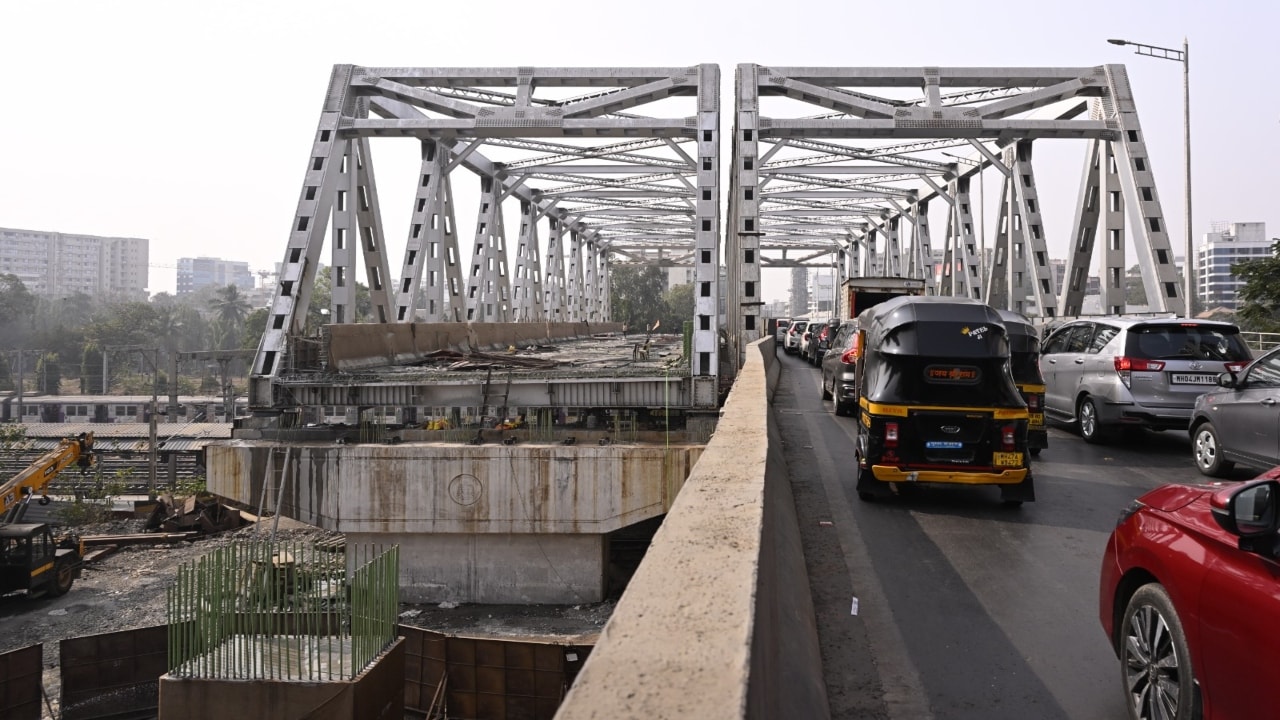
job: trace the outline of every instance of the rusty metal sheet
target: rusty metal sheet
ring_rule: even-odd
[[[400,634],[406,638],[405,681],[405,707],[425,714],[442,678],[445,682],[449,716],[485,720],[551,720],[591,649],[583,645],[561,645],[554,642],[455,637],[411,626],[401,626]]]
[[[158,678],[167,671],[167,625],[150,627],[60,641],[61,706],[63,720],[92,720],[109,717],[113,718],[154,716],[158,706]]]
[[[42,716],[42,658],[43,646],[38,644],[0,654],[0,717],[15,720],[39,720]]]

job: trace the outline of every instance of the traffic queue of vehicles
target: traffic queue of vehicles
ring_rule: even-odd
[[[996,484],[1006,505],[1035,499],[1029,457],[1047,446],[1046,416],[1074,427],[1088,444],[1129,437],[1141,429],[1187,431],[1196,468],[1207,477],[1225,477],[1236,465],[1269,470],[1245,482],[1165,485],[1142,495],[1123,511],[1105,546],[1100,576],[1099,619],[1117,657],[1129,716],[1139,720],[1270,716],[1271,689],[1280,677],[1280,359],[1280,346],[1254,360],[1237,327],[1229,323],[1175,318],[1104,318],[1072,321],[1049,329],[1042,343],[1035,326],[1023,316],[964,299],[912,296],[883,298],[856,315],[828,323],[805,324],[828,331],[831,345],[820,357],[822,395],[837,415],[855,414],[856,491],[863,501],[884,497],[892,483]]]

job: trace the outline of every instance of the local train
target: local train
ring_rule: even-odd
[[[151,395],[61,395],[23,394],[20,400],[14,392],[0,397],[0,422],[39,423],[144,423],[150,421]],[[224,399],[219,396],[178,396],[177,422],[229,422],[233,419],[226,417]],[[166,394],[157,398],[160,422],[167,422],[169,398]],[[235,399],[235,416],[248,414],[247,397]]]

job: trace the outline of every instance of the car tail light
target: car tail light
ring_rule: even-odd
[[[1224,364],[1227,371],[1233,374],[1239,373],[1248,363],[1245,361],[1231,361]]]
[[[1117,355],[1114,359],[1114,366],[1121,380],[1126,387],[1130,387],[1131,371],[1148,372],[1161,372],[1164,368],[1165,362]]]
[[[1001,431],[1001,443],[1003,451],[1011,451],[1015,449],[1016,426],[1012,424],[1007,424],[1002,426]]]
[[[884,438],[886,447],[897,447],[899,436],[899,427],[897,422],[887,422],[885,425],[885,434]]]

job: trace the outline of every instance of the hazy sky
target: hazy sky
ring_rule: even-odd
[[[717,62],[726,85],[722,97],[722,130],[731,126],[733,69],[742,61],[779,66],[1086,66],[1126,63],[1175,251],[1181,255],[1183,232],[1182,66],[1105,43],[1108,36],[1175,48],[1190,39],[1195,236],[1224,221],[1267,221],[1269,236],[1279,236],[1280,100],[1275,45],[1280,13],[1273,1],[1129,2],[1123,0],[992,4],[923,1],[896,3],[837,0],[818,2],[569,2],[396,2],[392,0],[204,3],[7,0],[1,4],[0,137],[0,226],[149,238],[152,292],[174,290],[176,257],[205,255],[245,261],[262,270],[282,259],[325,89],[334,63],[374,66],[678,66]],[[1036,168],[1051,255],[1063,256],[1083,161],[1084,141],[1036,144]],[[398,265],[410,209],[383,202],[392,268]],[[766,299],[783,298],[786,283],[781,272],[765,278]],[[464,239],[475,221],[460,214]],[[416,168],[416,146],[405,148]]]

